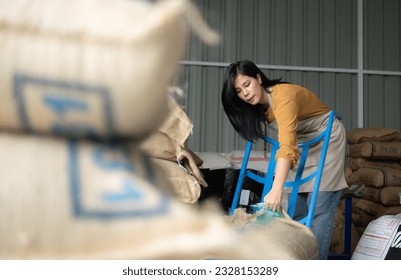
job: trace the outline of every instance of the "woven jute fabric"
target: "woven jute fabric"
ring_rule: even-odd
[[[187,139],[191,132],[193,127],[192,122],[183,109],[174,99],[170,98],[168,103],[169,111],[168,115],[166,119],[159,128],[143,141],[140,144],[141,149],[150,156],[159,167],[164,170],[168,178],[173,186],[173,190],[177,197],[183,202],[192,204],[196,202],[200,196],[201,186],[206,187],[208,186],[198,166],[199,159],[185,146]]]
[[[62,138],[0,132],[0,157],[5,163],[0,170],[0,250],[0,259],[266,259],[280,259],[309,258],[311,249],[315,248],[311,236],[303,226],[289,222],[281,222],[265,231],[272,239],[258,235],[262,243],[255,243],[256,233],[240,234],[227,223],[222,212],[216,211],[201,211],[186,205],[169,193],[165,173],[160,171],[139,148],[135,149],[124,143],[110,144],[80,140],[69,140]],[[294,234],[291,247],[284,239],[278,244],[278,237],[283,235],[286,231]]]
[[[354,171],[364,167],[387,167],[397,169],[401,169],[401,161],[389,160],[371,160],[363,158],[353,158],[349,157],[347,163],[350,168]]]
[[[386,160],[401,161],[401,142],[393,141],[369,141],[361,143],[349,145],[348,147],[349,153],[349,157],[354,158],[363,158],[373,160]]]
[[[232,216],[226,216],[226,223],[236,230],[241,238],[253,243],[259,252],[266,252],[273,259],[298,259],[309,260],[318,258],[318,248],[317,241],[310,229],[296,221],[292,220],[286,214],[284,218],[272,218],[267,222],[262,222],[258,221],[257,216],[261,214],[247,215],[243,209],[239,208],[234,211]],[[238,244],[240,247],[242,244]]]
[[[370,200],[381,204],[387,206],[401,206],[401,186],[388,186],[381,188],[372,187],[368,186],[364,186],[361,193],[362,197],[362,198]]]
[[[167,113],[167,88],[178,69],[178,61],[183,57],[188,31],[188,26],[183,19],[187,1],[167,0],[153,4],[143,1],[113,0],[16,0],[14,1],[0,1],[0,58],[2,65],[0,72],[0,103],[3,107],[0,111],[0,128],[73,136],[94,136],[101,139],[108,138],[142,138],[150,134],[164,119]]]
[[[22,134],[0,133],[0,157],[5,163],[0,170],[0,236],[0,259],[128,259],[203,258],[231,248],[235,238],[234,233],[224,224],[221,213],[203,214],[188,207],[169,194],[165,177],[139,149],[134,149],[120,143],[119,145],[84,141],[72,141],[64,139]]]
[[[392,168],[384,167],[364,167],[366,168],[361,168],[351,173],[351,174],[347,179],[350,184],[361,185],[367,185],[373,187],[381,188],[387,186],[401,186],[401,170]]]
[[[400,138],[401,134],[401,132],[395,129],[387,128],[358,128],[347,132],[347,142],[350,144],[356,144],[368,141],[395,141]]]

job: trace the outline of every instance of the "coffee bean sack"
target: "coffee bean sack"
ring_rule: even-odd
[[[265,239],[262,251],[259,243],[255,243],[255,236],[251,234],[240,234],[226,223],[222,211],[199,211],[194,207],[189,207],[163,190],[170,189],[164,173],[159,173],[159,169],[141,151],[123,143],[115,144],[100,142],[69,140],[61,138],[0,132],[0,157],[4,163],[0,171],[0,259],[246,259],[309,258],[313,243],[306,227],[294,222],[281,222],[265,231],[273,238],[268,240],[266,236],[259,236],[260,240]],[[278,243],[278,236],[289,230],[295,235],[291,246],[284,240]]]
[[[166,134],[159,130],[155,132],[149,137],[140,143],[141,150],[142,150],[152,158],[164,160],[172,162],[178,167],[176,168],[181,168],[178,163],[182,164],[189,174],[193,176],[201,185],[206,187],[208,184],[204,179],[202,174],[195,159],[196,154],[190,152],[185,146],[181,145],[176,142]]]
[[[361,213],[352,213],[352,218],[353,224],[358,227],[362,227],[366,228],[369,223],[376,218],[375,217],[375,216],[365,213],[359,212]]]
[[[82,141],[70,141],[65,139],[18,134],[0,133],[0,157],[3,163],[0,172],[0,259],[96,259],[100,258],[115,259],[204,258],[214,253],[232,248],[233,234],[225,225],[220,215],[204,215],[193,211],[162,191],[168,182],[153,166],[148,157],[139,151],[122,144],[110,144]]]
[[[362,191],[362,198],[370,200],[381,204],[387,206],[400,206],[401,204],[401,186],[388,186],[381,188],[372,187],[368,186],[365,186]]]
[[[362,214],[366,214],[374,217],[375,218],[385,215],[394,215],[400,213],[401,213],[401,205],[397,206],[386,206],[379,203],[373,202],[373,201],[361,198],[353,198],[352,203],[352,209],[353,213]]]
[[[169,97],[168,100],[168,113],[165,120],[162,123],[150,136],[145,139],[140,144],[142,150],[152,157],[177,162],[177,158],[180,153],[186,150],[185,145],[187,139],[192,131],[193,126],[192,122],[178,103],[173,98]]]
[[[334,222],[333,226],[332,237],[330,247],[330,252],[333,253],[342,253],[344,252],[345,240],[345,220],[344,213],[339,206],[336,210]],[[355,248],[359,240],[360,236],[358,232],[354,223],[351,223],[351,253]]]
[[[169,110],[168,114],[162,124],[158,127],[158,131],[166,135],[180,146],[185,146],[187,139],[192,132],[193,126],[192,120],[188,116],[181,105],[180,105],[171,97],[169,97],[167,105]]]
[[[18,0],[12,1],[0,0],[0,60],[2,64],[0,72],[0,158],[3,162],[0,173],[0,259],[279,259],[314,259],[317,255],[317,243],[309,229],[294,221],[276,221],[267,228],[243,234],[226,224],[221,212],[202,212],[187,206],[170,193],[172,187],[163,170],[155,165],[132,140],[142,140],[154,132],[168,114],[167,87],[177,70],[177,61],[183,56],[189,27],[205,42],[216,42],[216,36],[210,31],[188,0],[166,0],[155,3],[130,0]],[[293,233],[290,244],[281,237],[289,233]],[[80,136],[88,136],[98,141],[81,140]]]
[[[267,221],[258,221],[257,217],[259,213],[250,216],[242,209],[239,208],[234,211],[233,216],[226,216],[226,223],[236,230],[239,236],[245,240],[237,246],[242,246],[248,242],[252,242],[258,252],[266,252],[271,259],[284,260],[298,259],[309,260],[318,258],[318,248],[317,241],[310,229],[300,223],[293,220],[287,215],[283,218],[277,218],[273,217]]]
[[[354,158],[363,158],[373,160],[388,160],[401,161],[401,142],[389,141],[391,142],[369,141],[361,143],[357,144],[348,145],[349,153],[349,157]]]
[[[348,161],[348,167],[352,169],[352,171],[354,171],[364,167],[387,167],[397,169],[401,169],[401,161],[387,160],[371,160],[363,158],[350,158],[349,156]]]
[[[364,186],[361,193],[361,197],[364,199],[365,199],[372,201],[381,203],[380,202],[380,195],[382,188],[371,187],[369,186]]]
[[[347,132],[347,142],[350,144],[355,144],[364,142],[369,141],[393,141],[399,139],[400,139],[401,132],[395,129],[387,128],[358,128]]]
[[[167,0],[154,3],[143,1],[121,0],[19,0],[11,1],[1,0],[0,5],[0,60],[2,64],[0,71],[0,103],[3,107],[0,111],[0,128],[45,133],[103,138],[120,137],[141,138],[148,134],[159,125],[167,114],[167,87],[177,70],[177,61],[182,58],[185,50],[188,28],[183,18],[188,6],[187,1]]]
[[[196,202],[200,196],[201,186],[208,186],[198,166],[199,159],[195,153],[191,153],[190,150],[185,147],[185,143],[193,127],[192,122],[181,107],[176,102],[173,98],[169,98],[168,106],[169,112],[166,119],[158,129],[140,143],[141,150],[147,154],[153,159],[154,163],[164,170],[173,187],[174,192],[181,201],[191,204]]]
[[[173,192],[177,198],[181,201],[185,203],[192,204],[198,201],[201,191],[201,186],[198,180],[187,171],[185,167],[181,166],[176,162],[154,158],[151,158],[152,162],[163,170],[166,177],[170,182]]]
[[[379,188],[387,186],[401,186],[401,169],[396,169],[384,167],[367,167],[365,168],[361,168],[351,173],[347,178],[347,183],[353,185],[351,184],[360,185],[366,185]]]

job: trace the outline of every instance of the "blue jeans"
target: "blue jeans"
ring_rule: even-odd
[[[319,192],[317,197],[313,219],[311,229],[317,240],[319,249],[319,259],[323,260],[327,260],[328,258],[332,235],[333,226],[334,222],[335,214],[337,208],[340,200],[342,191],[340,189],[339,191],[329,192]],[[307,214],[307,210],[310,202],[311,197],[311,193],[299,193],[295,209],[294,218],[295,220],[303,217]]]

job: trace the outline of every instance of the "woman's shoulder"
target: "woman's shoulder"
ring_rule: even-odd
[[[286,83],[282,83],[280,84],[276,84],[271,90],[272,96],[275,96],[274,95],[279,98],[295,98],[295,96],[302,95],[315,95],[312,91],[305,87],[297,84]]]
[[[309,90],[304,87],[300,85],[296,84],[288,83],[278,83],[280,84],[276,84],[273,88],[274,89],[277,91],[292,91]]]

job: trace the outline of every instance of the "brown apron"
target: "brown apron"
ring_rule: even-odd
[[[327,153],[320,186],[319,191],[337,191],[348,187],[345,178],[344,171],[346,155],[346,133],[344,127],[339,119],[334,118],[329,145]],[[298,123],[297,133],[298,137],[298,143],[304,142],[313,139],[323,132],[327,125],[328,121],[329,113],[317,117],[300,121]],[[303,178],[315,171],[319,162],[321,149],[323,144],[321,142],[310,148],[303,175]],[[312,180],[301,186],[299,192],[310,192],[312,191],[315,180]],[[289,171],[288,180],[294,180],[298,165]],[[269,128],[277,131],[277,122],[275,121],[269,124]]]

